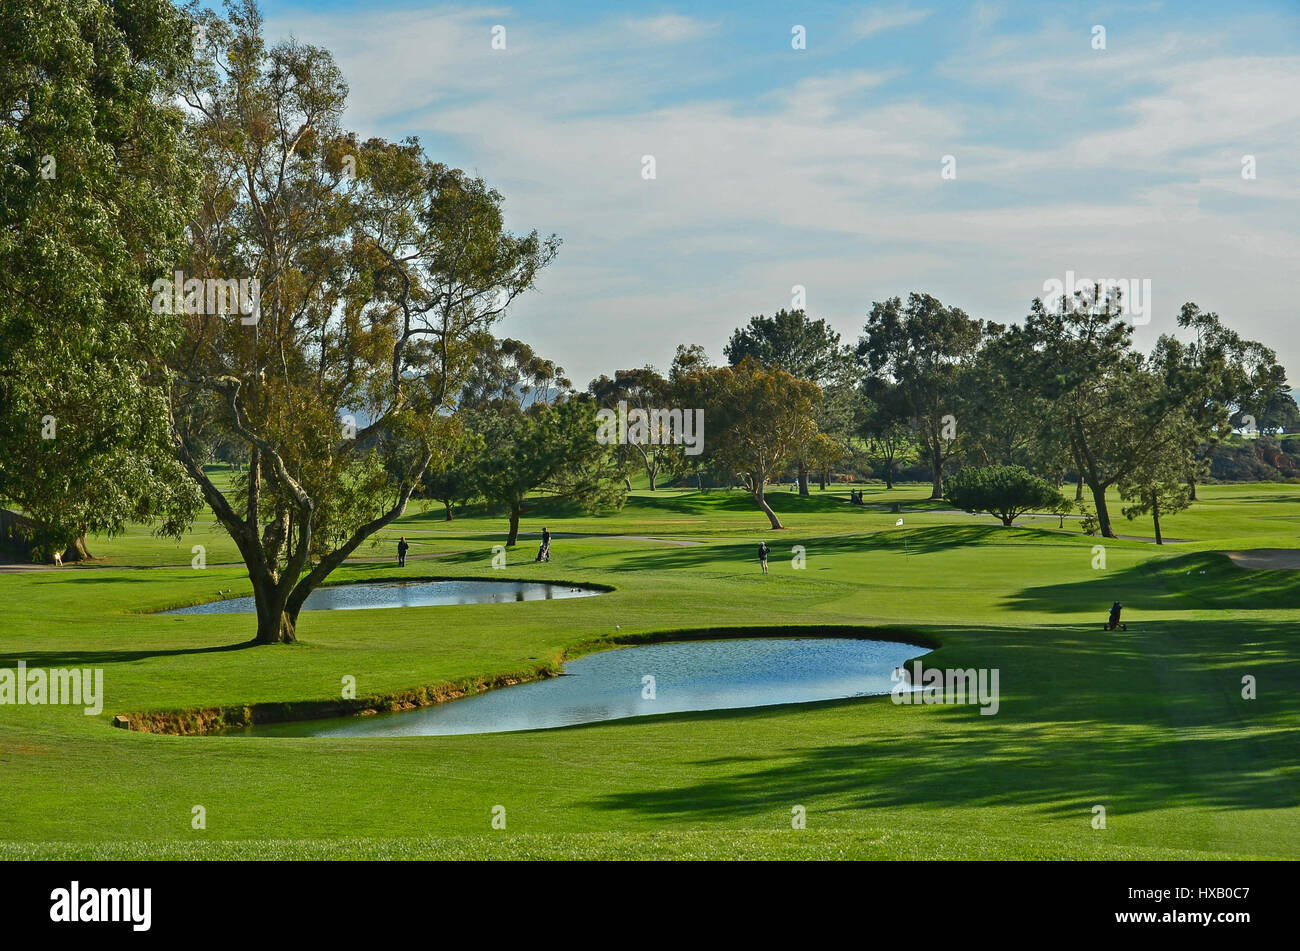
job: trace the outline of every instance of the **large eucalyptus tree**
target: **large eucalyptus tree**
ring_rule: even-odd
[[[416,141],[359,140],[340,126],[348,90],[328,51],[291,40],[267,47],[253,2],[230,4],[224,17],[194,8],[195,54],[181,87],[203,175],[201,207],[190,223],[191,255],[179,285],[189,293],[160,295],[184,313],[184,337],[171,358],[170,417],[178,456],[246,563],[257,603],[257,642],[292,642],[305,597],[368,538],[400,515],[444,441],[446,419],[485,330],[556,254],[558,239],[509,233],[504,227],[501,196],[479,179],[427,159]],[[216,431],[244,445],[248,469],[225,489],[205,470],[195,448]],[[229,307],[210,289],[242,282],[257,298]]]

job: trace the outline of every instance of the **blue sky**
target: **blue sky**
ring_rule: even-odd
[[[332,49],[352,88],[347,124],[363,135],[419,136],[430,156],[477,172],[505,194],[511,228],[559,233],[566,244],[532,296],[517,303],[497,332],[525,339],[567,368],[578,386],[619,366],[668,365],[677,343],[701,343],[716,361],[731,330],[755,314],[790,306],[793,286],[805,286],[808,311],[855,341],[871,301],[923,289],[982,318],[1018,322],[1047,280],[1076,275],[1152,280],[1152,320],[1137,333],[1144,347],[1171,330],[1180,305],[1189,299],[1277,349],[1295,384],[1300,376],[1296,302],[1300,255],[1300,3],[1282,3],[661,3],[359,4],[264,2],[268,37],[292,36]],[[494,25],[505,26],[506,50],[491,49]],[[944,155],[955,156],[956,178],[940,178]],[[806,50],[791,49],[795,25],[806,28]],[[642,179],[643,155],[655,156],[656,178]],[[1241,177],[1244,155],[1255,156],[1256,179]],[[1093,27],[1105,27],[1105,50],[1093,49]]]

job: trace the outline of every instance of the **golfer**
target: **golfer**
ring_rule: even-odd
[[[758,548],[758,555],[759,561],[763,574],[768,574],[768,558],[770,550],[765,542],[760,542]]]

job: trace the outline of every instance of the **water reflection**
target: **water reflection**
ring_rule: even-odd
[[[438,705],[401,713],[266,725],[235,732],[269,736],[323,736],[334,737],[472,734],[547,728],[660,713],[749,707],[889,693],[892,671],[907,660],[928,653],[926,649],[898,642],[837,638],[753,638],[662,643],[607,651],[566,663],[564,676],[496,690]]]
[[[310,594],[304,604],[304,610],[350,610],[549,600],[585,597],[606,593],[601,590],[544,582],[495,581],[489,580],[445,580],[447,581],[392,582],[340,585],[320,588]],[[162,612],[172,614],[256,613],[253,597],[240,597]]]

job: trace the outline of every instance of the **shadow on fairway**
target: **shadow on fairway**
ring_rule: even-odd
[[[1119,600],[1125,605],[1127,621],[1135,612],[1157,610],[1192,610],[1205,608],[1243,610],[1276,610],[1300,607],[1300,574],[1294,571],[1241,569],[1222,553],[1200,552],[1127,568],[1094,571],[1082,565],[1074,581],[1026,588],[1004,600],[1009,609],[1056,613],[1073,613],[1090,609],[1102,617],[1112,601]]]
[[[610,566],[611,571],[666,570],[695,567],[733,561],[739,566],[755,562],[757,540],[765,541],[771,546],[774,559],[784,555],[793,545],[804,545],[809,559],[835,555],[891,552],[901,558],[939,553],[965,546],[984,545],[1015,545],[1029,537],[1036,545],[1078,548],[1080,543],[1067,536],[1016,528],[1006,529],[999,526],[933,526],[912,529],[896,528],[892,524],[875,528],[859,534],[807,537],[792,530],[778,532],[755,530],[752,541],[719,545],[702,545],[697,547],[649,550],[622,558],[618,564]]]
[[[788,811],[791,804],[832,797],[844,800],[839,805],[820,807],[833,811],[924,805],[937,807],[1038,806],[1050,815],[1075,815],[1086,824],[1094,804],[1105,805],[1113,823],[1120,815],[1184,806],[1269,809],[1293,808],[1300,804],[1296,783],[1281,766],[1289,742],[1275,736],[1201,738],[1182,741],[1148,736],[1089,742],[1029,728],[1009,736],[993,727],[933,732],[922,738],[923,749],[902,749],[897,741],[878,739],[793,751],[782,762],[738,756],[698,763],[701,768],[731,766],[725,775],[675,789],[610,794],[595,805],[669,820],[729,819]],[[1259,764],[1243,770],[1242,763]]]
[[[22,660],[29,669],[40,667],[78,667],[108,665],[149,659],[159,657],[221,653],[250,649],[259,646],[254,640],[233,644],[191,648],[116,651],[104,650],[27,651],[20,655],[0,656],[0,668],[13,668]]]
[[[726,513],[738,513],[763,518],[761,511],[749,493],[739,490],[730,491],[718,489],[705,493],[695,492],[662,496],[630,495],[625,503],[624,512],[641,510],[647,513],[667,513],[704,517]],[[815,489],[806,497],[790,491],[786,488],[769,487],[764,496],[777,514],[843,512],[859,510],[863,507],[849,505],[846,496],[838,495],[831,491],[823,492]]]
[[[1217,622],[1204,621],[1112,634],[1061,627],[1022,632],[962,631],[963,646],[925,658],[934,667],[998,667],[1002,707],[995,716],[981,716],[976,706],[895,706],[886,698],[833,701],[801,708],[838,716],[837,731],[859,712],[868,735],[846,736],[845,741],[757,756],[738,755],[698,760],[687,768],[702,778],[669,788],[611,793],[595,801],[596,807],[667,819],[755,817],[819,799],[834,801],[818,808],[833,810],[922,805],[935,807],[1033,805],[1052,815],[1076,815],[1087,823],[1093,804],[1104,804],[1111,816],[1182,806],[1277,809],[1300,806],[1295,754],[1300,738],[1300,666],[1293,658],[1294,633],[1283,624],[1251,625],[1249,648],[1236,646],[1240,638]],[[658,730],[689,718],[697,728],[734,732],[740,750],[746,735],[766,735],[800,708],[782,707],[656,717]],[[1241,698],[1241,674],[1251,673],[1270,688],[1255,701]],[[650,728],[651,720],[604,725],[623,730]]]

